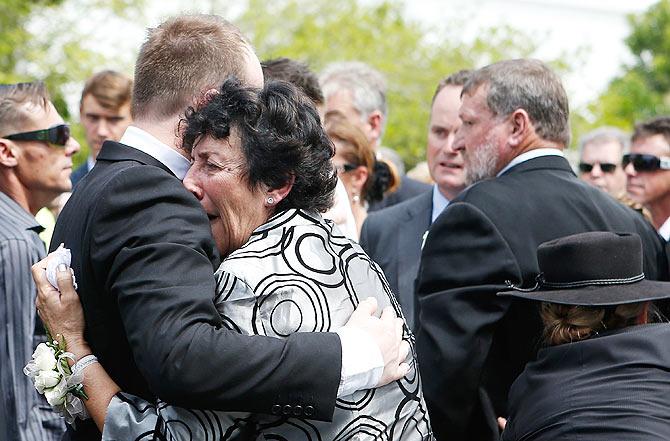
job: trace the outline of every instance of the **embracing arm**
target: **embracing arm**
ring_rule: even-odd
[[[180,406],[269,413],[288,404],[314,407],[314,419],[328,420],[332,417],[342,370],[342,346],[336,333],[297,333],[284,340],[268,337],[242,335],[224,328],[214,305],[215,284],[211,260],[214,253],[208,220],[196,199],[182,187],[179,181],[152,167],[139,167],[140,171],[130,170],[119,175],[107,188],[93,219],[91,255],[95,267],[109,269],[104,275],[109,291],[117,301],[128,340],[138,367],[154,393],[166,401]],[[395,338],[395,324],[383,323],[369,313],[357,327],[386,332],[376,340],[386,364],[380,384],[395,380],[404,374],[399,361],[400,340]]]
[[[95,267],[109,270],[99,278],[106,277],[108,290],[116,299],[128,340],[138,367],[154,393],[167,401],[181,406],[270,413],[274,405],[294,404],[313,405],[317,419],[329,419],[332,414],[340,378],[341,350],[338,336],[331,333],[300,334],[286,340],[257,336],[243,336],[222,327],[221,319],[214,306],[215,288],[212,263],[215,253],[207,218],[196,199],[182,187],[179,181],[154,167],[137,167],[120,174],[109,185],[98,206],[92,222],[91,256]],[[295,404],[279,400],[290,395]],[[225,375],[212,375],[211,372],[225,372]]]
[[[496,227],[484,213],[468,203],[455,203],[442,213],[431,228],[423,248],[417,293],[420,307],[419,326],[417,333],[417,349],[420,370],[424,381],[424,391],[437,439],[462,439],[472,412],[477,402],[482,370],[490,350],[495,326],[504,315],[509,307],[509,300],[496,296],[496,292],[503,290],[505,280],[519,281],[520,272],[514,256]]]

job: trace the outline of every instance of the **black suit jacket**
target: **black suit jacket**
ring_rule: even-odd
[[[215,286],[213,272],[219,260],[210,232],[208,219],[197,200],[165,166],[152,157],[134,148],[108,141],[103,146],[94,169],[82,179],[60,215],[53,236],[53,244],[63,243],[72,250],[74,268],[86,321],[86,338],[105,369],[124,391],[149,399],[156,396],[180,406],[271,413],[273,406],[297,405],[314,407],[316,419],[328,420],[332,418],[341,369],[341,350],[338,335],[330,333],[296,333],[285,340],[256,336],[244,336],[223,328],[220,316],[214,306]],[[90,439],[100,436],[94,425],[78,422],[74,439]]]
[[[527,288],[533,286],[538,272],[536,249],[543,242],[567,235],[590,231],[611,231],[634,232],[642,236],[645,274],[651,279],[667,279],[667,262],[661,239],[642,217],[601,191],[577,179],[566,160],[557,156],[546,156],[529,160],[514,167],[500,177],[475,184],[459,195],[431,226],[423,251],[417,291],[420,313],[417,335],[417,348],[426,399],[437,439],[452,441],[498,439],[495,416],[507,416],[507,393],[512,382],[536,352],[541,335],[541,322],[534,303],[497,296],[496,292],[505,290],[507,280]]]
[[[360,244],[369,256],[380,265],[385,274],[391,288],[398,298],[407,322],[410,328],[414,328],[415,301],[414,290],[421,254],[421,246],[424,234],[429,229],[432,212],[432,188],[422,194],[401,203],[370,214],[365,221],[361,229]]]
[[[70,177],[73,188],[88,172],[89,172],[87,159],[86,158],[85,162],[72,172],[71,176]]]
[[[618,440],[670,440],[670,403],[668,399],[670,355],[670,324],[663,323],[629,327],[606,333],[581,341],[543,348],[538,354],[538,359],[530,363],[510,388],[510,414],[502,441],[540,441],[573,440],[605,441]]]
[[[401,178],[400,186],[395,192],[388,194],[380,201],[374,202],[369,205],[368,211],[371,212],[395,205],[409,199],[416,197],[431,188],[431,186],[422,182],[415,180],[403,175]]]

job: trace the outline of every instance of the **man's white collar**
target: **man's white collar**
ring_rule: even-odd
[[[183,180],[190,167],[190,161],[176,151],[171,147],[165,144],[147,132],[135,126],[129,126],[119,142],[123,144],[139,150],[151,156],[169,168],[178,179]]]
[[[537,149],[531,150],[521,154],[514,158],[497,174],[497,178],[513,167],[519,164],[538,157],[547,156],[556,156],[565,157],[562,151],[558,149],[554,148],[541,148]]]

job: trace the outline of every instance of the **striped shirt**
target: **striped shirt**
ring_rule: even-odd
[[[21,441],[58,440],[64,431],[64,424],[60,417],[51,411],[50,407],[34,388],[30,379],[23,374],[23,368],[31,356],[34,348],[39,341],[44,341],[44,336],[36,333],[36,316],[35,303],[36,290],[30,271],[31,266],[45,256],[45,247],[38,235],[43,229],[32,215],[4,193],[0,192],[0,325],[0,356],[2,360],[0,364],[0,439]]]

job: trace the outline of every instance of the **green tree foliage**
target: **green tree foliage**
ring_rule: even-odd
[[[590,107],[591,111],[596,117],[593,125],[608,124],[630,129],[634,123],[657,115],[670,113],[670,0],[661,0],[639,15],[631,15],[628,19],[632,30],[625,42],[633,55],[633,62],[625,67],[622,75],[613,79],[606,90]]]
[[[115,61],[95,51],[90,43],[102,39],[96,33],[99,28],[91,25],[92,17],[102,22],[110,18],[120,18],[141,15],[144,1],[128,0],[0,0],[0,83],[41,80],[47,84],[52,100],[61,115],[68,121],[72,120],[65,98],[71,97],[79,91],[84,81],[94,71]],[[81,163],[88,154],[82,128],[77,124],[73,124],[73,133],[82,145],[82,150],[75,158],[75,164]],[[129,70],[129,66],[111,64],[118,70]]]
[[[535,49],[535,44],[525,35],[507,27],[484,30],[470,43],[464,44],[459,33],[462,27],[458,19],[437,28],[427,26],[407,18],[402,2],[386,1],[375,4],[362,4],[355,0],[343,0],[336,2],[325,0],[290,0],[271,2],[250,0],[247,8],[236,21],[253,42],[261,59],[285,56],[308,62],[317,73],[331,61],[360,60],[368,63],[386,74],[388,86],[389,117],[383,143],[399,152],[409,166],[425,159],[426,131],[429,116],[431,99],[437,84],[443,77],[460,69],[477,67],[503,58],[529,56]]]

